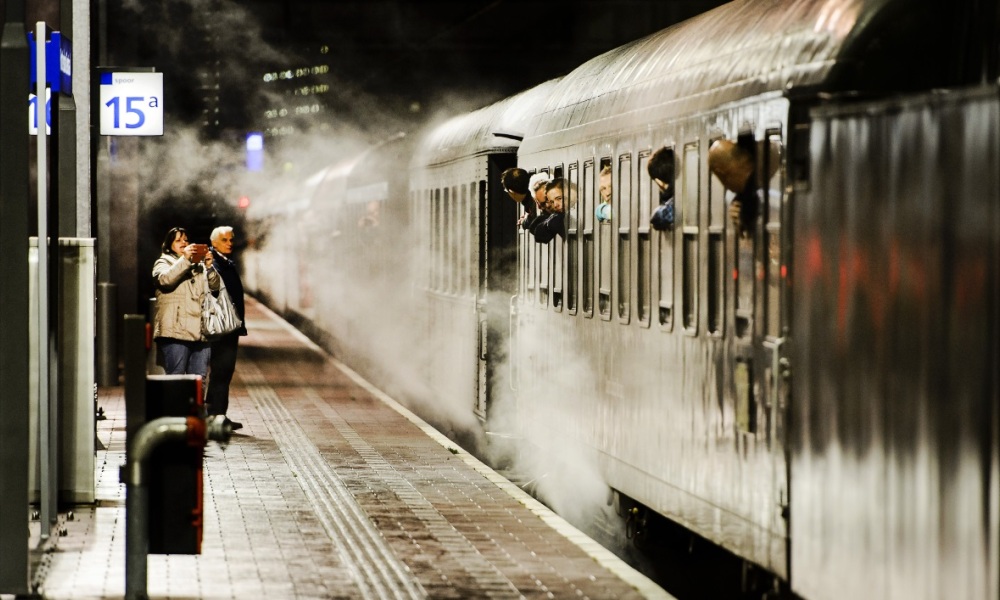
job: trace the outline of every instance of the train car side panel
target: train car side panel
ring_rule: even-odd
[[[798,198],[795,209],[796,301],[794,309],[792,477],[792,588],[809,599],[860,597],[895,599],[997,598],[997,344],[998,304],[997,289],[1000,189],[1000,105],[995,88],[819,110],[813,114],[810,190]]]

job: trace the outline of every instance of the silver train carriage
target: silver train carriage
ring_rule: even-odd
[[[808,184],[811,170],[822,169],[811,149],[809,110],[820,103],[959,84],[974,78],[975,68],[961,69],[962,41],[951,40],[928,51],[922,41],[934,32],[958,29],[963,17],[934,3],[837,1],[736,2],[595,58],[560,79],[518,151],[518,166],[566,178],[569,187],[566,235],[543,245],[522,232],[519,244],[519,285],[511,355],[520,418],[518,433],[550,457],[586,457],[612,489],[623,514],[653,510],[766,569],[815,598],[841,597],[834,580],[855,577],[858,571],[824,572],[822,548],[797,567],[789,522],[799,511],[796,497],[815,495],[790,491],[799,457],[789,445],[794,402],[808,402],[789,375],[802,369],[791,351],[801,313],[814,307],[793,302],[794,259],[802,249],[791,220],[799,187]],[[747,234],[736,232],[726,213],[732,195],[708,169],[708,148],[721,137],[758,148],[756,182],[760,209]],[[645,170],[651,152],[664,146],[673,150],[676,163],[674,228],[663,233],[650,227],[649,218],[657,203],[657,188]],[[612,168],[612,220],[596,220],[600,170]],[[817,518],[816,528],[806,528],[807,544],[841,539],[822,527],[838,520]],[[861,597],[897,597],[894,586],[911,587],[887,575],[880,590],[862,587]],[[841,566],[857,567],[865,548],[845,546]],[[960,590],[959,570],[938,569],[932,572]],[[815,359],[806,366],[814,376],[825,372]],[[929,587],[915,597],[941,597]],[[820,355],[833,349],[822,346],[810,350]],[[835,485],[850,488],[847,477]]]
[[[586,459],[624,512],[655,511],[775,574],[805,599],[839,598],[847,589],[865,598],[937,598],[959,589],[968,597],[997,597],[997,381],[987,366],[996,364],[997,288],[996,109],[972,109],[986,115],[978,138],[953,115],[985,101],[928,102],[908,117],[933,126],[910,153],[899,153],[880,119],[905,113],[889,104],[859,104],[859,98],[967,84],[980,74],[967,50],[969,13],[926,2],[841,0],[738,1],[595,58],[564,77],[437,126],[417,141],[408,174],[397,157],[367,171],[393,181],[382,186],[373,174],[348,180],[364,157],[318,174],[309,196],[310,217],[283,234],[301,266],[269,274],[287,296],[283,305],[306,319],[336,348],[354,351],[430,420],[459,432],[480,428],[523,440],[555,462]],[[869,260],[886,260],[898,251],[936,264],[938,299],[924,308],[897,300],[884,346],[857,351],[875,331],[854,313],[864,303],[856,278],[846,300],[839,299],[841,243],[870,244]],[[567,178],[571,188],[569,228],[549,244],[539,244],[515,225],[518,209],[499,185],[500,172],[514,165]],[[746,236],[735,231],[726,214],[731,195],[707,169],[707,148],[721,137],[760,147],[756,178],[761,209]],[[949,229],[949,245],[921,254],[918,245],[950,213],[904,218],[953,176],[943,166],[987,177],[954,208],[969,220],[985,209],[975,235],[955,246],[959,230]],[[658,195],[645,170],[649,155],[664,145],[674,150],[676,218],[673,230],[659,233],[648,225]],[[960,325],[942,265],[959,248],[981,280],[983,297],[960,296],[977,318]],[[600,170],[608,165],[613,171],[612,220],[594,219]],[[908,162],[921,165],[922,193],[897,201]],[[365,230],[372,199],[394,229],[387,238]],[[891,167],[897,186],[865,188],[863,199],[849,183],[875,179]],[[965,397],[957,420],[940,400],[946,383]],[[986,347],[975,361],[961,361],[965,332]],[[397,192],[374,198],[408,177],[407,213]],[[933,144],[961,128],[968,138],[954,137],[946,156]],[[941,344],[950,369],[944,376],[931,368]],[[883,229],[874,228],[870,205],[882,201]],[[962,437],[954,449],[943,449],[946,433]],[[972,247],[982,240],[985,263],[976,263]],[[925,488],[954,482],[960,485],[947,493]],[[843,134],[863,126],[872,132],[856,139]],[[892,278],[892,263],[868,270]],[[921,349],[909,371],[909,346]],[[918,488],[919,506],[905,504]],[[892,358],[897,371],[880,371]],[[911,245],[892,246],[893,235]]]

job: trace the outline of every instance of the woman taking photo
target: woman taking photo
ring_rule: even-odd
[[[203,336],[201,326],[201,314],[202,298],[206,288],[206,276],[209,289],[216,292],[220,287],[220,277],[212,267],[212,257],[205,244],[189,244],[186,232],[183,228],[176,227],[169,230],[161,246],[162,253],[153,266],[152,275],[154,280],[156,303],[153,319],[153,336],[162,354],[166,374],[196,374],[206,378],[210,356],[210,344]]]

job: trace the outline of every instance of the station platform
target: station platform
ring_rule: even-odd
[[[147,592],[150,598],[275,598],[290,599],[365,598],[671,598],[662,589],[333,358],[252,298],[247,298],[248,337],[243,338],[231,393],[229,417],[244,424],[225,448],[210,441],[204,461],[204,535],[201,555],[149,555]],[[96,458],[96,502],[60,516],[61,535],[51,537],[35,571],[35,589],[43,598],[72,600],[122,598],[125,590],[125,486],[119,483],[119,468],[125,461],[125,401],[122,387],[99,388],[99,403],[108,418],[98,422],[99,449]]]

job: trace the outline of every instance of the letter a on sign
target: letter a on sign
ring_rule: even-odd
[[[163,135],[163,110],[162,106],[163,88],[162,73],[134,73],[106,72],[100,74],[100,135],[133,136]]]

